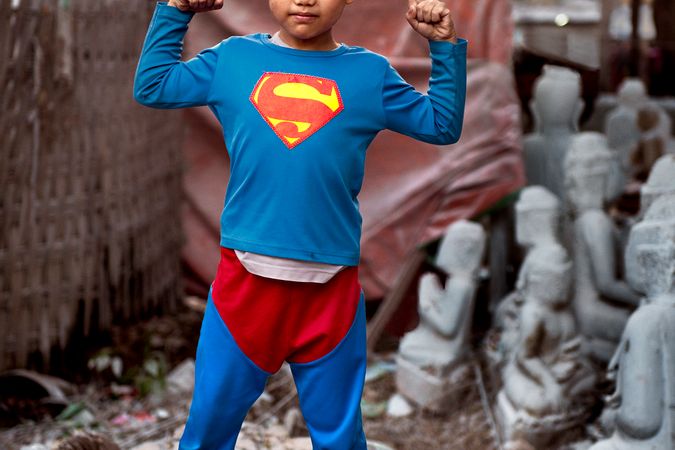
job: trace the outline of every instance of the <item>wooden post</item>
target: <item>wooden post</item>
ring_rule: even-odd
[[[631,45],[630,54],[629,73],[631,77],[640,77],[640,60],[641,56],[640,47],[640,41],[639,26],[640,22],[639,17],[641,6],[641,0],[632,0],[632,18],[631,16],[632,28]]]
[[[414,280],[417,273],[426,258],[426,254],[421,248],[416,248],[406,261],[398,277],[394,286],[388,294],[383,300],[376,313],[368,325],[367,330],[367,347],[369,354],[373,351],[382,333],[394,314],[398,309],[401,304],[410,285]]]

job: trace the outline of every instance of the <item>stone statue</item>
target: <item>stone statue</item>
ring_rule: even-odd
[[[639,109],[637,117],[637,124],[642,134],[638,143],[631,155],[631,171],[633,178],[641,181],[645,181],[649,174],[655,162],[670,150],[671,144],[671,137],[670,139],[671,127],[670,118],[664,110],[653,102],[649,102]]]
[[[402,394],[419,405],[433,409],[442,409],[448,406],[445,396],[459,376],[468,370],[464,364],[470,351],[470,336],[474,307],[477,271],[480,267],[486,239],[484,230],[478,224],[462,220],[450,225],[441,243],[436,261],[438,266],[449,274],[444,288],[435,274],[427,273],[421,277],[419,289],[419,326],[403,337],[400,344],[398,357],[397,384]]]
[[[605,124],[605,132],[607,136],[609,147],[617,151],[624,171],[627,172],[630,170],[630,155],[637,146],[640,139],[641,133],[638,127],[637,120],[638,111],[648,100],[645,86],[641,80],[636,78],[626,78],[619,87],[618,96],[618,106],[608,114]]]
[[[546,65],[542,74],[535,83],[533,97],[530,106],[535,122],[535,131],[524,138],[524,158],[528,185],[540,185],[546,187],[559,198],[563,200],[565,194],[563,177],[562,172],[564,159],[571,137],[578,132],[578,122],[584,106],[584,102],[581,98],[581,79],[579,73],[563,67]]]
[[[640,215],[642,216],[656,199],[661,196],[675,193],[675,155],[664,155],[655,162],[646,183],[641,186],[641,211]]]
[[[640,210],[638,215],[626,219],[620,229],[621,243],[621,248],[626,248],[627,241],[632,227],[641,220],[644,214],[657,198],[663,195],[675,194],[675,155],[664,155],[655,162],[646,183],[640,187]]]
[[[616,354],[610,365],[610,370],[617,370],[616,391],[613,401],[616,411],[614,417],[615,430],[610,438],[596,443],[591,450],[675,450],[675,194],[661,196],[648,210],[643,221],[635,226],[631,232],[626,257],[630,285],[636,290],[646,295],[646,300],[629,319]]]
[[[531,256],[533,249],[547,246],[561,248],[559,241],[560,209],[560,202],[549,190],[540,186],[531,186],[523,189],[515,206],[516,218],[516,242],[526,250],[526,254],[520,269],[515,290],[502,300],[497,310],[494,322],[500,331],[499,346],[499,359],[502,364],[508,361],[510,355],[518,340],[520,311],[524,301],[523,287],[529,268],[533,264]]]
[[[520,316],[520,337],[514,356],[508,364],[503,374],[504,386],[498,397],[498,416],[506,439],[524,439],[537,448],[546,448],[560,433],[582,424],[587,416],[588,392],[595,386],[596,376],[589,362],[581,353],[581,339],[577,332],[574,317],[569,307],[569,295],[572,272],[572,265],[565,250],[559,246],[543,246],[533,249],[531,256],[532,263],[525,276],[523,291],[526,298]]]
[[[603,208],[607,183],[610,175],[612,157],[604,136],[598,133],[588,132],[575,136],[571,143],[565,162],[565,177],[568,199],[574,216],[571,245],[575,270],[575,290],[573,298],[573,307],[581,332],[587,340],[588,350],[594,358],[602,362],[607,362],[613,354],[631,310],[639,303],[639,297],[621,278],[617,270],[617,248],[619,244],[619,237],[612,221]]]

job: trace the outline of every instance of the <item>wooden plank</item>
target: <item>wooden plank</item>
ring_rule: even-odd
[[[420,248],[416,248],[408,257],[392,289],[383,300],[376,313],[369,323],[367,329],[367,348],[369,353],[372,353],[383,332],[393,316],[400,306],[410,286],[415,280],[419,269],[426,259],[426,253]]]

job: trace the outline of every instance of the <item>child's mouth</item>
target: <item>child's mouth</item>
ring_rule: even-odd
[[[300,23],[308,23],[313,21],[319,16],[307,13],[294,13],[289,15],[297,22]]]

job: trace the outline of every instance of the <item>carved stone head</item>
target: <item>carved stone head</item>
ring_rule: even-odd
[[[548,128],[567,128],[572,132],[577,132],[579,118],[583,110],[584,103],[581,97],[581,78],[579,73],[564,67],[549,65],[544,65],[543,73],[535,82],[532,100],[530,106],[534,116],[536,128],[539,132],[543,132]]]
[[[648,100],[645,85],[639,78],[626,78],[621,84],[618,91],[618,100],[621,105],[631,108],[637,109]]]
[[[453,223],[448,227],[440,245],[436,261],[439,266],[449,273],[466,273],[475,274],[480,266],[485,245],[485,233],[481,225],[464,220],[460,220]]]
[[[561,306],[568,303],[572,276],[572,264],[565,249],[559,245],[547,245],[534,248],[530,256],[530,264],[527,272],[523,290],[526,298],[531,298],[552,306]]]
[[[564,170],[566,194],[574,210],[580,212],[590,209],[599,209],[603,207],[606,195],[610,172],[612,167],[612,154],[608,147],[607,140],[604,135],[596,132],[584,132],[573,137],[564,162]]]
[[[540,242],[551,242],[556,241],[558,232],[560,215],[560,203],[557,197],[544,187],[540,186],[531,186],[522,190],[518,201],[515,206],[516,216],[516,240],[520,245],[528,247],[535,245]]]
[[[625,255],[626,271],[626,278],[632,288],[652,298],[668,293],[675,294],[675,194],[667,194],[659,197],[648,209],[643,220],[634,226],[631,231]]]
[[[648,179],[641,189],[641,215],[643,215],[660,195],[675,194],[675,155],[667,154],[658,159],[652,168]]]

